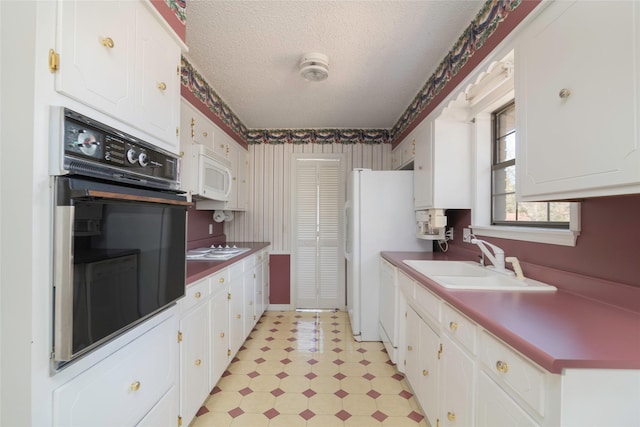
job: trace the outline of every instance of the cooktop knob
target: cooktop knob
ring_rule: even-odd
[[[134,165],[138,160],[138,156],[134,148],[129,148],[126,154],[128,162]]]
[[[144,167],[148,165],[149,161],[147,154],[145,152],[141,152],[138,157],[138,161],[140,165],[140,166]]]

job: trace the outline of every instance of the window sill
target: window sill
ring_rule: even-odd
[[[477,226],[471,225],[472,233],[478,236],[482,236],[500,238],[523,241],[533,242],[565,246],[576,246],[577,237],[581,233],[576,230],[565,230],[547,229],[527,227],[488,226]]]

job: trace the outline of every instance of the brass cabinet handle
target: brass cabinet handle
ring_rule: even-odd
[[[167,88],[167,86],[165,82],[160,82],[157,84],[157,88],[162,91],[165,91]]]
[[[225,280],[222,276],[219,280],[219,283],[224,283]]]
[[[456,417],[455,413],[451,412],[448,412],[447,415],[447,419],[450,421],[455,421]]]
[[[564,88],[559,91],[559,96],[561,99],[565,99],[569,97],[571,95],[571,91],[569,89],[565,88]]]
[[[457,322],[453,321],[452,320],[449,324],[449,328],[453,331],[456,331],[458,329],[458,325]]]
[[[508,371],[508,363],[503,361],[498,360],[496,363],[496,368],[499,372],[503,373],[507,373]]]
[[[422,372],[423,376],[427,376],[429,375],[429,371],[427,370],[423,370]]]
[[[206,132],[204,132],[202,133],[203,137],[207,137],[208,135],[208,133]]]
[[[202,362],[201,363],[201,359],[197,359],[195,362],[196,367],[197,366],[200,366]]]
[[[253,305],[253,301],[249,301],[248,305],[251,306]]]
[[[140,381],[135,381],[137,382],[133,382],[130,386],[130,390],[133,391],[138,391],[140,389],[141,385]]]
[[[114,48],[115,44],[113,40],[109,37],[108,37],[101,39],[101,44],[106,47],[110,49]]]
[[[194,295],[195,298],[198,299],[201,297],[201,292],[196,292]]]
[[[225,334],[226,333],[222,332],[220,334],[220,338],[224,338]]]
[[[241,314],[237,314],[236,317],[238,319],[242,318],[241,317]]]
[[[408,351],[413,351],[413,347],[410,345],[407,347]]]

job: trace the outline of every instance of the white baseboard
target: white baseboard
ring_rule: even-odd
[[[267,311],[291,311],[291,305],[289,304],[269,304],[267,308]]]

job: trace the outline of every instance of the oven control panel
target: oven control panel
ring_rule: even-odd
[[[64,115],[61,135],[64,164],[63,168],[66,172],[92,176],[105,179],[128,182],[145,186],[173,189],[177,190],[179,186],[179,158],[146,142],[68,109],[64,108]]]

